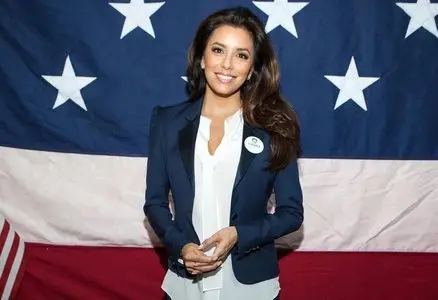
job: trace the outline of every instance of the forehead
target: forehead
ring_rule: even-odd
[[[222,25],[213,31],[209,39],[209,44],[215,43],[219,43],[223,44],[228,47],[232,47],[243,48],[241,47],[249,48],[253,48],[253,41],[251,33],[245,29],[240,27],[235,27],[227,25]]]

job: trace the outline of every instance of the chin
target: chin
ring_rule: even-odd
[[[219,89],[212,88],[211,91],[216,95],[220,97],[225,98],[230,97],[240,92],[239,89],[225,89],[217,88]]]

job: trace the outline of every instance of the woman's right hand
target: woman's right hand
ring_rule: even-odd
[[[194,243],[187,243],[182,249],[181,255],[184,262],[185,267],[190,273],[194,275],[212,271],[219,267],[222,263],[221,259],[218,261],[209,256],[205,255],[203,251],[199,249],[199,246]]]

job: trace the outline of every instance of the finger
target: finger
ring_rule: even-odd
[[[202,263],[207,263],[213,261],[211,257],[206,255],[205,254],[205,253],[201,251],[195,250],[196,251],[192,251],[186,255],[185,260],[188,261]]]
[[[193,262],[194,261],[198,263],[210,263],[214,262],[214,259],[210,256],[206,255],[203,251],[198,251],[194,252],[195,254],[193,258]]]
[[[186,262],[185,264],[186,268],[190,273],[195,274],[200,274],[204,271],[208,271],[216,269],[222,262],[203,263],[191,262]]]
[[[229,252],[229,250],[226,250],[222,255],[218,257],[218,260],[223,260],[221,261],[225,260]]]
[[[221,238],[218,234],[214,234],[214,235],[207,239],[203,241],[203,243],[197,248],[204,251],[208,249],[215,244],[219,242],[220,242]]]
[[[216,262],[212,265],[208,266],[205,266],[197,267],[196,270],[201,271],[203,273],[209,272],[214,270],[218,268],[220,265],[221,267],[222,261],[218,261]]]
[[[201,274],[201,271],[191,268],[187,268],[187,271],[192,274],[194,275]]]
[[[199,267],[204,267],[200,265],[195,262],[189,262],[185,265],[186,267],[186,269],[190,271],[190,272],[194,274],[193,271],[195,271],[199,273],[200,272]]]
[[[201,251],[193,251],[185,256],[184,259],[185,263],[189,265],[190,266],[192,266],[193,263],[202,264],[210,264],[214,262],[213,258],[210,256],[205,255],[205,253]]]
[[[210,266],[214,264],[215,263],[217,262],[213,261],[210,261],[212,262],[194,262],[193,265],[194,268],[202,267],[206,266]]]
[[[227,245],[228,247],[227,243],[223,242],[222,242],[218,244],[217,245],[212,256],[214,260],[216,260],[223,256],[224,256],[225,252],[226,254]]]
[[[190,262],[186,265],[189,267],[193,269],[198,269],[199,267],[212,266],[215,262],[206,263]]]

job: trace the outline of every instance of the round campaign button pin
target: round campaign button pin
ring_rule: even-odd
[[[257,154],[261,153],[263,151],[264,147],[263,142],[258,138],[254,136],[250,136],[245,139],[244,144],[247,150],[252,153]]]

